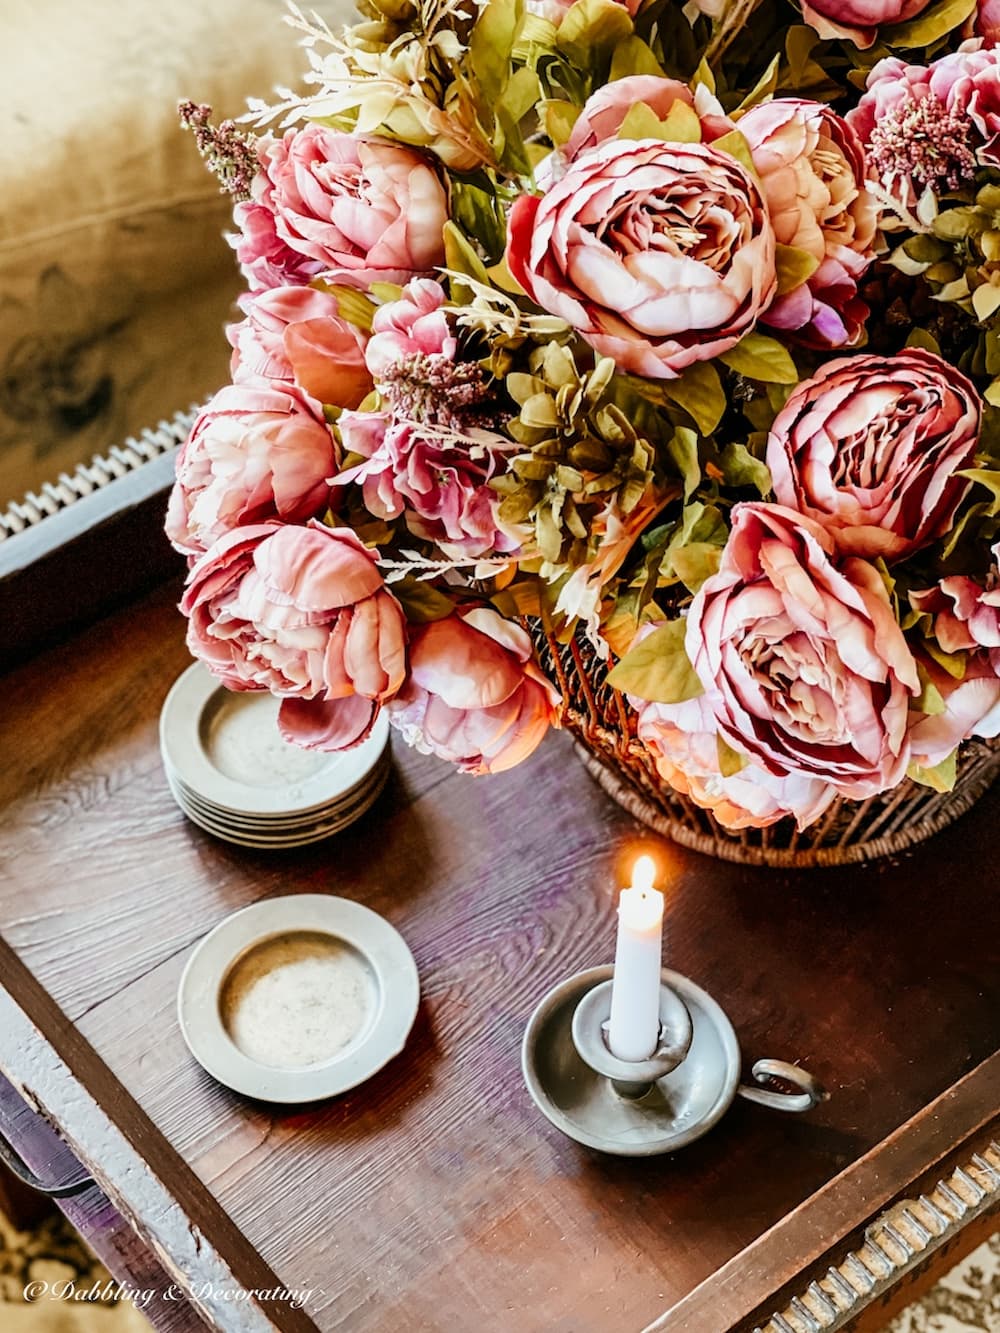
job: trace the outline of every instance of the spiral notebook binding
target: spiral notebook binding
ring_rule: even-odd
[[[72,473],[62,471],[55,482],[44,482],[37,491],[29,490],[21,500],[10,502],[0,513],[0,542],[31,527],[90,494],[179,446],[187,436],[200,408],[196,404],[186,411],[179,412],[169,420],[161,420],[156,427],[143,429],[138,436],[129,436],[122,445],[112,445],[104,455],[95,455],[89,462],[78,465]]]

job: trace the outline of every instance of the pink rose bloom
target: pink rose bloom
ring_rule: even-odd
[[[982,38],[987,46],[993,47],[1000,38],[1000,0],[979,0],[977,11],[974,17],[972,29],[976,37]]]
[[[189,617],[188,646],[232,690],[267,690],[282,699],[278,724],[285,738],[309,749],[340,750],[360,742],[369,733],[380,706],[398,691],[405,675],[406,623],[402,608],[384,585],[374,556],[349,529],[329,529],[314,520],[307,527],[267,524],[239,528],[227,534],[191,568],[180,609]]]
[[[796,332],[800,340],[812,346],[839,347],[859,340],[869,310],[857,294],[857,283],[873,261],[878,215],[876,202],[865,187],[865,155],[861,142],[848,124],[825,105],[801,99],[776,99],[752,108],[740,119],[739,129],[747,140],[762,184],[777,242],[807,252],[818,265],[807,281],[775,298],[762,320],[773,327]]]
[[[426,159],[416,151],[384,139],[359,137],[312,124],[287,131],[282,139],[260,142],[261,169],[252,186],[253,198],[273,214],[276,234],[290,249],[315,261],[330,279],[364,289],[374,282],[404,283],[417,274],[432,270],[444,262],[442,229],[448,217],[447,200],[441,181]]]
[[[274,518],[297,523],[325,510],[332,494],[329,479],[338,466],[332,435],[317,406],[291,385],[246,383],[223,387],[200,413],[176,458],[176,482],[169,501],[165,527],[169,539],[178,550],[197,557],[235,527]]]
[[[992,738],[1000,734],[1000,682],[985,653],[970,653],[966,660],[966,669],[961,681],[954,678],[927,654],[921,655],[921,665],[929,680],[937,689],[945,705],[943,713],[925,714],[914,710],[910,715],[907,737],[912,761],[925,769],[934,768],[945,760],[962,741],[972,736]]]
[[[306,285],[323,270],[323,264],[289,247],[276,233],[274,213],[263,205],[249,201],[243,201],[235,205],[233,217],[240,232],[226,236],[235,251],[241,270],[252,293],[280,286],[293,285]]]
[[[774,236],[759,185],[735,159],[706,144],[678,144],[643,140],[603,142],[570,164],[565,175],[542,196],[521,195],[512,206],[506,259],[512,273],[536,304],[569,323],[589,344],[627,372],[655,379],[676,378],[691,363],[719,356],[749,332],[775,295]]]
[[[979,137],[965,107],[950,97],[951,85],[958,81],[961,62],[940,72],[941,60],[929,66],[908,65],[896,56],[879,61],[868,75],[865,94],[845,118],[865,146],[869,178],[876,180],[910,210],[928,188],[937,193],[959,189],[973,180],[976,167],[975,141]]]
[[[959,50],[936,60],[931,67],[930,87],[932,94],[942,102],[959,123],[968,120],[978,133],[974,144],[979,162],[1000,167],[1000,52],[979,40],[964,42]]]
[[[692,601],[687,620],[685,647],[721,733],[728,745],[777,777],[796,775],[828,783],[845,798],[862,800],[894,786],[904,777],[909,757],[906,733],[909,696],[920,692],[916,665],[895,616],[880,574],[869,562],[851,556],[835,564],[833,541],[820,525],[784,507],[763,503],[744,503],[733,507],[731,531],[718,573],[709,578]]]
[[[391,522],[405,513],[408,529],[416,536],[440,545],[447,558],[474,557],[515,551],[520,544],[519,538],[501,525],[499,517],[500,496],[488,484],[503,467],[504,456],[518,447],[505,438],[477,427],[466,427],[460,432],[397,418],[383,412],[355,412],[343,414],[338,424],[345,449],[367,460],[337,475],[336,485],[360,484],[368,512]]]
[[[931,0],[813,0],[812,4],[804,0],[801,6],[803,19],[824,39],[847,39],[863,50],[872,46],[882,26],[906,22],[920,14]]]
[[[629,112],[637,105],[646,104],[660,120],[665,120],[676,103],[680,102],[694,110],[701,122],[703,141],[709,142],[734,130],[737,126],[725,113],[716,98],[701,84],[694,93],[686,84],[674,79],[647,75],[637,75],[624,78],[603,86],[587,100],[562,151],[567,161],[571,161],[592,148],[616,137]]]
[[[986,649],[993,669],[1000,676],[1000,581],[995,563],[985,587],[969,577],[959,575],[944,577],[936,587],[925,590],[911,590],[909,598],[916,611],[932,614],[934,635],[943,650],[950,653],[981,649]],[[992,548],[995,561],[1000,557],[1000,543]]]
[[[389,719],[411,746],[455,763],[463,772],[478,774],[501,772],[530,756],[556,718],[557,692],[533,661],[531,641],[522,629],[487,606],[454,613],[444,619],[411,629],[410,675],[388,709]]]
[[[234,381],[285,380],[293,381],[316,401],[345,408],[356,408],[374,387],[365,363],[365,334],[340,316],[337,298],[331,293],[306,286],[280,286],[243,299],[245,319],[227,327],[227,337],[234,348],[231,369]]]
[[[971,483],[954,474],[972,464],[980,424],[980,401],[973,384],[953,366],[924,350],[908,349],[890,357],[864,355],[833,360],[795,388],[772,425],[766,456],[777,501],[826,525],[843,553],[900,560],[946,533]]]
[[[711,813],[726,828],[766,827],[788,816],[794,817],[800,830],[817,820],[836,796],[836,790],[822,779],[795,773],[776,775],[752,761],[734,775],[723,776],[719,768],[716,719],[705,695],[672,706],[628,696],[638,714],[637,735],[653,754],[658,772],[669,785]],[[635,637],[637,643],[657,626],[650,624]]]
[[[366,358],[368,369],[376,379],[382,377],[389,367],[416,357],[440,356],[454,362],[458,347],[457,340],[451,332],[445,312],[446,295],[440,283],[430,279],[415,279],[406,286],[400,299],[381,306],[374,315],[372,335],[367,345]]]

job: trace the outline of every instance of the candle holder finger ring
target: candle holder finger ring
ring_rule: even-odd
[[[813,1077],[796,1066],[773,1060],[758,1060],[752,1070],[757,1086],[740,1086],[741,1053],[731,1021],[715,1000],[687,977],[666,968],[661,972],[659,1045],[648,1061],[621,1061],[612,1054],[605,1040],[613,969],[610,965],[591,969],[568,978],[545,996],[529,1020],[522,1047],[522,1069],[529,1091],[541,1111],[561,1131],[582,1144],[614,1155],[643,1156],[672,1152],[701,1137],[718,1122],[738,1094],[775,1110],[806,1111],[825,1098],[825,1093]]]

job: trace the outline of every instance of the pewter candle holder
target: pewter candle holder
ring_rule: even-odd
[[[737,1095],[775,1109],[802,1112],[818,1104],[826,1095],[813,1077],[800,1067],[773,1060],[757,1060],[751,1072],[759,1087],[740,1085],[741,1053],[731,1021],[715,1000],[687,977],[665,968],[661,974],[659,1045],[648,1061],[630,1062],[617,1059],[607,1046],[606,1030],[610,1012],[612,965],[586,970],[563,981],[544,997],[529,1020],[522,1047],[522,1069],[529,1092],[544,1115],[560,1130],[581,1144],[615,1155],[644,1156],[672,1152],[698,1139],[717,1123]],[[777,1091],[765,1086],[776,1078],[798,1091]]]

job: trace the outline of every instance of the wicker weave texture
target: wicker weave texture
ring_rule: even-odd
[[[621,695],[606,684],[606,668],[586,641],[575,639],[563,646],[534,622],[529,624],[542,668],[561,691],[563,699],[562,723],[575,737],[586,766],[603,788],[635,817],[658,832],[696,850],[728,860],[752,864],[792,867],[832,866],[862,862],[905,850],[933,835],[963,814],[985,793],[1000,770],[1000,741],[967,741],[960,750],[956,785],[951,792],[941,793],[907,779],[896,788],[862,802],[837,797],[820,820],[800,833],[790,818],[763,829],[728,830],[686,796],[669,786],[658,774],[653,756],[636,736],[636,717]]]

